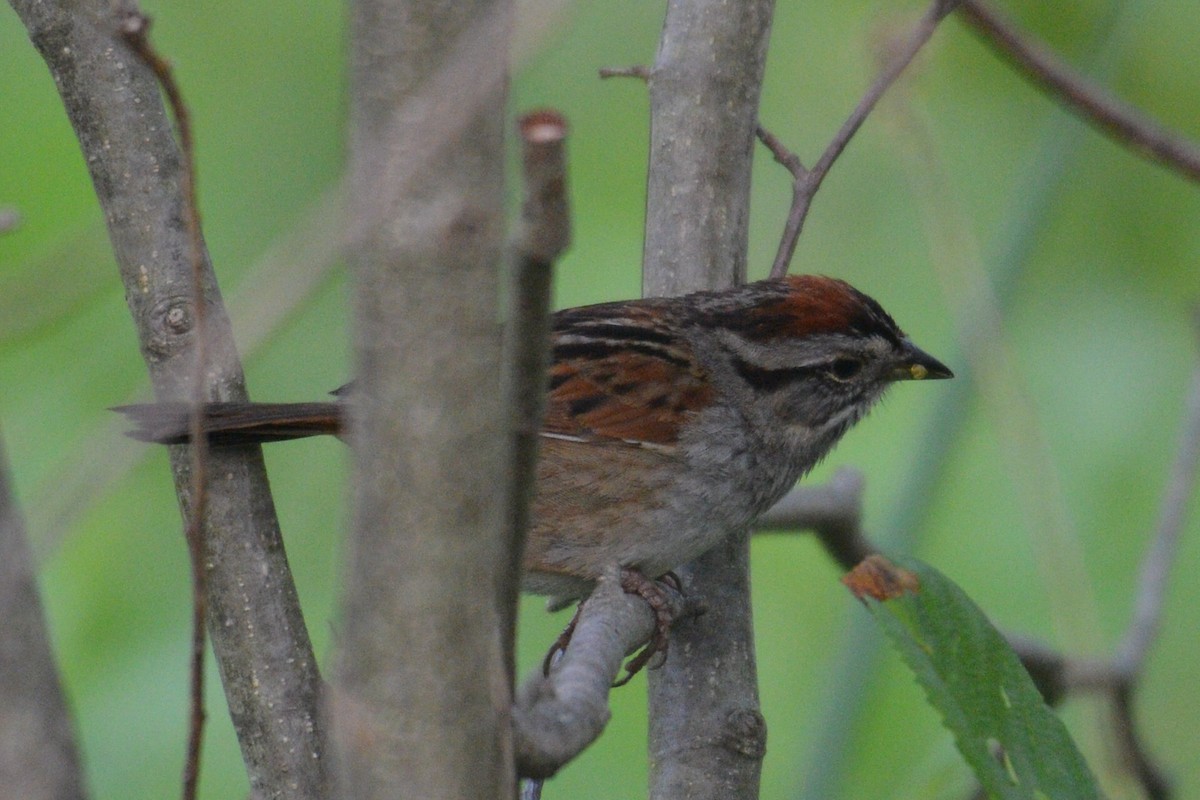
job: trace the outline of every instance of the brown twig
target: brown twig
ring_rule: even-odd
[[[755,130],[758,138],[768,149],[772,154],[776,162],[783,166],[797,179],[807,172],[798,155],[787,148],[779,138],[768,130],[760,123]]]
[[[552,109],[543,109],[524,114],[519,121],[519,130],[523,147],[523,167],[525,195],[522,211],[522,233],[518,245],[520,258],[547,267],[569,247],[571,230],[566,178],[565,142],[567,134],[567,122],[560,112]]]
[[[1162,538],[1175,539],[1182,526],[1183,509],[1195,476],[1196,451],[1200,449],[1200,372],[1198,368],[1191,399],[1187,423],[1159,524],[1160,536],[1147,557],[1138,605],[1154,612],[1155,623],[1137,614],[1125,641],[1138,643],[1135,671],[1122,663],[1132,660],[1120,653],[1132,647],[1128,645],[1110,660],[1092,660],[1068,656],[1024,636],[1009,634],[1005,637],[1048,705],[1057,706],[1072,693],[1094,693],[1108,696],[1112,705],[1114,725],[1123,758],[1150,800],[1168,800],[1171,796],[1170,782],[1144,745],[1134,718],[1133,696],[1140,676],[1141,659],[1149,642],[1144,631],[1156,629],[1165,576],[1174,552],[1174,541],[1168,546],[1158,545]],[[755,522],[756,532],[808,530],[814,532],[827,552],[840,566],[849,569],[865,556],[877,551],[860,527],[862,478],[855,470],[840,470],[826,485],[797,488]]]
[[[1185,430],[1160,517],[1159,534],[1143,566],[1137,613],[1119,653],[1110,660],[1091,660],[1067,656],[1025,636],[1009,634],[1005,637],[1048,705],[1056,706],[1073,693],[1094,693],[1109,696],[1121,755],[1150,800],[1168,800],[1171,796],[1170,781],[1144,745],[1135,721],[1133,699],[1142,664],[1161,611],[1165,581],[1182,526],[1184,509],[1195,477],[1196,464],[1200,456],[1200,369],[1196,371]],[[808,530],[814,532],[829,555],[846,570],[876,549],[860,527],[862,478],[855,470],[841,470],[824,486],[798,487],[755,523],[756,532]]]
[[[171,64],[156,51],[149,40],[150,18],[131,9],[121,18],[119,32],[133,51],[152,71],[166,97],[174,118],[183,161],[180,182],[191,269],[195,332],[195,362],[192,386],[192,409],[189,422],[192,466],[192,505],[185,532],[190,558],[193,602],[192,623],[189,732],[183,773],[182,800],[194,800],[197,794],[205,717],[204,698],[204,663],[208,606],[207,577],[205,566],[205,517],[207,509],[207,468],[208,442],[203,430],[203,409],[206,396],[206,301],[203,293],[204,257],[196,189],[194,143],[189,111],[174,76]]]
[[[645,65],[633,65],[625,67],[606,67],[600,68],[598,72],[601,79],[618,78],[635,78],[648,82],[651,77],[651,71],[649,67]]]
[[[960,13],[962,19],[1002,56],[1017,68],[1023,76],[1116,141],[1146,158],[1173,169],[1191,180],[1200,181],[1200,145],[1165,128],[1078,73],[1048,48],[1021,32],[983,0],[963,0]]]
[[[11,0],[50,72],[76,134],[104,217],[143,357],[158,399],[172,401],[190,398],[194,378],[196,338],[191,253],[195,240],[188,235],[182,188],[182,158],[157,78],[121,40],[110,0]],[[254,795],[318,799],[328,796],[325,721],[318,713],[323,686],[289,567],[260,449],[230,448],[209,452],[209,474],[229,478],[211,482],[207,489],[206,554],[209,637],[224,679],[222,683]],[[243,371],[206,251],[203,258],[206,311],[207,388],[214,400],[247,401]],[[172,478],[185,518],[193,506],[191,453],[177,447],[169,452]]]
[[[568,127],[565,118],[555,110],[540,110],[523,115],[519,120],[525,195],[522,210],[521,229],[516,243],[511,288],[511,310],[505,334],[506,358],[505,378],[513,445],[508,524],[510,564],[499,606],[505,617],[505,649],[510,678],[515,680],[514,639],[524,540],[529,523],[541,423],[544,411],[546,374],[550,358],[550,309],[553,264],[569,245],[571,231],[566,179],[565,141]]]
[[[812,531],[825,550],[842,569],[850,570],[868,556],[880,552],[861,528],[863,479],[857,470],[845,468],[838,471],[827,483],[817,486],[799,486],[759,518],[754,525],[755,532],[790,531]],[[1107,666],[1084,665],[1072,661],[1043,645],[1025,637],[1008,635],[1007,639],[1048,704],[1057,705],[1071,689],[1108,690],[1113,684],[1113,670]]]
[[[1136,688],[1133,683],[1123,681],[1116,686],[1112,694],[1113,709],[1120,746],[1129,768],[1143,789],[1148,800],[1169,800],[1173,794],[1170,780],[1149,754],[1141,740],[1134,716],[1133,696]]]
[[[882,96],[930,39],[941,21],[964,0],[934,0],[916,26],[909,38],[899,49],[865,93],[812,168],[804,170],[798,158],[791,154],[772,136],[773,144],[764,139],[777,159],[792,172],[794,179],[792,204],[770,276],[776,278],[785,276],[793,256],[814,196],[835,162]],[[760,127],[760,139],[766,131]]]

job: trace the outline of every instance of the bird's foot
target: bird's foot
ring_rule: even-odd
[[[644,668],[657,669],[665,662],[668,652],[670,627],[674,618],[671,601],[667,593],[668,589],[682,594],[681,581],[675,573],[667,572],[657,580],[652,580],[636,569],[621,568],[621,586],[626,593],[639,595],[649,605],[655,616],[655,630],[647,644],[625,666],[625,674],[613,683],[614,687],[623,686]]]
[[[666,661],[669,643],[669,631],[674,618],[674,612],[669,591],[682,595],[682,584],[675,572],[667,572],[657,580],[650,579],[637,569],[622,567],[620,575],[621,588],[627,593],[639,596],[649,605],[655,616],[655,630],[649,641],[625,666],[625,674],[613,683],[614,687],[623,686],[644,668],[657,669]],[[565,652],[572,639],[586,600],[580,602],[570,621],[550,647],[543,661],[542,667],[543,675],[548,676],[552,667],[560,655]]]

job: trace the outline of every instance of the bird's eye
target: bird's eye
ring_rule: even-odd
[[[858,375],[862,370],[863,366],[863,362],[857,358],[847,357],[841,357],[832,361],[829,367],[829,375],[836,380],[841,381],[847,381]]]

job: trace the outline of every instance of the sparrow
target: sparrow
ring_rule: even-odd
[[[605,569],[617,565],[634,578],[625,587],[651,599],[650,581],[695,558],[772,506],[828,453],[895,382],[952,378],[951,369],[915,345],[877,301],[839,279],[806,275],[759,281],[725,290],[699,292],[678,297],[626,300],[563,310],[552,316],[552,349],[532,511],[523,564],[523,590],[563,598],[584,598]],[[336,391],[335,401],[300,403],[215,402],[204,406],[202,426],[212,447],[263,443],[345,432],[354,393],[351,384]],[[117,407],[138,426],[129,435],[152,443],[179,444],[189,441],[189,404],[169,403]]]

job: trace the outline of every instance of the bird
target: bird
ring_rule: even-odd
[[[552,315],[551,351],[530,526],[524,551],[522,589],[559,598],[585,598],[602,574],[614,565],[622,570],[622,586],[655,604],[654,580],[697,557],[765,512],[827,455],[849,428],[862,419],[895,382],[953,378],[950,368],[915,345],[877,301],[842,280],[818,275],[796,275],[674,297],[624,300],[561,310]],[[203,407],[202,426],[212,446],[262,443],[344,432],[355,391],[352,383],[336,391],[337,400],[312,403],[214,402]],[[117,407],[137,425],[129,434],[144,441],[175,444],[188,442],[190,406],[184,402]],[[666,624],[657,608],[660,628],[651,646],[666,651]]]

